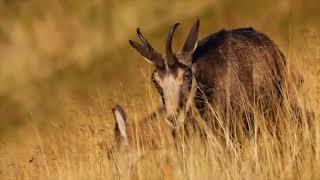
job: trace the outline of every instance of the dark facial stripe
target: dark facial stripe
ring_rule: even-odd
[[[160,86],[155,78],[155,75],[156,71],[154,71],[152,75],[152,82],[153,82],[155,86],[158,91],[159,95],[160,94],[163,104],[165,105],[164,97],[163,92],[163,90],[161,86]]]

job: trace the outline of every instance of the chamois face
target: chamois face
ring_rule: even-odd
[[[161,96],[166,114],[166,120],[171,127],[177,127],[183,124],[186,116],[191,107],[196,87],[195,79],[191,71],[192,63],[192,57],[197,45],[197,41],[199,25],[199,20],[197,20],[192,27],[182,49],[175,54],[172,49],[172,42],[173,34],[180,23],[176,23],[169,32],[166,44],[166,52],[165,57],[156,51],[149,43],[142,34],[139,28],[137,30],[137,34],[143,44],[130,40],[129,41],[130,45],[139,52],[139,54],[143,56],[146,61],[154,65],[156,68],[152,75],[152,80],[160,95]]]
[[[194,88],[195,83],[193,81],[193,77],[191,69],[183,64],[178,63],[173,66],[165,68],[158,68],[153,72],[152,76],[152,80],[162,99],[166,114],[166,119],[170,126],[174,127],[179,126],[184,123],[185,118],[190,108],[194,94]]]

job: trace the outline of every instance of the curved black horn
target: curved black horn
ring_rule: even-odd
[[[168,35],[166,46],[166,50],[167,62],[169,66],[174,65],[177,61],[177,60],[172,50],[172,41],[173,35],[176,29],[180,24],[181,23],[176,23],[171,29]]]

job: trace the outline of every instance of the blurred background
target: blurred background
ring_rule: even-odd
[[[163,52],[168,31],[174,23],[178,22],[182,23],[174,38],[174,47],[177,51],[181,46],[193,22],[198,18],[200,19],[200,39],[223,28],[228,29],[239,27],[252,27],[266,34],[274,40],[289,60],[296,59],[303,63],[305,57],[318,66],[313,67],[314,71],[319,74],[320,50],[319,29],[320,9],[319,0],[213,0],[209,1],[187,0],[168,0],[158,1],[136,0],[80,0],[76,1],[68,0],[0,0],[0,147],[28,137],[30,124],[37,124],[44,133],[55,128],[62,128],[61,124],[76,122],[78,118],[70,118],[69,113],[75,111],[84,111],[89,112],[90,107],[100,107],[104,118],[102,122],[107,123],[111,119],[110,109],[115,103],[125,104],[135,101],[141,104],[141,107],[147,107],[148,91],[154,92],[149,77],[153,67],[147,64],[128,44],[129,39],[137,40],[136,28],[140,27],[147,38],[158,51]]]

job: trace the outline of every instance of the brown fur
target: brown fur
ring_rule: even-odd
[[[261,112],[272,112],[282,100],[282,88],[284,84],[286,71],[286,66],[285,57],[275,44],[265,35],[256,31],[251,28],[244,28],[227,31],[223,30],[208,37],[200,41],[196,50],[193,56],[194,73],[196,77],[200,89],[197,96],[196,103],[197,108],[204,112],[205,108],[204,98],[213,106],[219,105],[222,111],[223,117],[228,118],[230,111],[242,113],[250,113],[253,107],[259,106]]]
[[[219,111],[223,121],[222,125],[229,129],[235,129],[239,125],[242,130],[244,126],[248,129],[253,128],[253,113],[257,110],[268,118],[274,119],[274,117],[281,109],[284,98],[284,96],[291,96],[291,93],[284,94],[284,88],[289,93],[298,83],[294,81],[287,81],[290,76],[287,69],[286,60],[283,54],[272,40],[264,34],[256,31],[252,28],[243,28],[231,30],[222,30],[203,39],[197,43],[197,39],[199,26],[198,20],[191,29],[186,42],[182,50],[177,53],[173,53],[171,46],[173,34],[178,24],[175,24],[169,33],[166,48],[166,59],[159,59],[159,55],[144,38],[138,28],[137,32],[144,45],[130,40],[131,46],[135,48],[138,52],[157,67],[152,77],[160,95],[163,99],[163,90],[161,87],[160,73],[171,73],[184,69],[185,72],[191,72],[196,80],[197,84],[196,94],[194,101],[197,110],[207,122],[210,128],[214,129],[221,125],[215,118],[207,117],[206,113],[209,108]],[[180,100],[185,100],[189,96],[191,88],[185,88],[182,97]],[[186,81],[182,82],[183,86],[190,86],[193,81],[191,75]],[[298,107],[296,99],[292,96],[292,106]],[[186,124],[194,124],[191,117]],[[291,79],[303,79],[298,76]],[[199,124],[193,127],[200,127]],[[166,110],[161,110],[166,114]],[[150,56],[156,54],[158,56]]]

